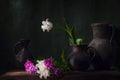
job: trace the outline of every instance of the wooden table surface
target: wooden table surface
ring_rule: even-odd
[[[68,71],[70,72],[64,72],[62,76],[63,77],[58,78],[52,77],[54,78],[49,78],[46,80],[120,80],[120,72],[116,71],[101,71],[87,72],[72,71]],[[40,79],[37,75],[32,75],[24,71],[9,71],[11,72],[7,72],[3,74],[0,76],[0,80],[42,80],[44,79]]]

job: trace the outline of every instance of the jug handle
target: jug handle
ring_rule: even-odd
[[[90,60],[91,61],[95,58],[96,54],[96,49],[92,47],[88,47],[87,51],[88,53],[88,55],[89,53],[91,57],[92,56]],[[92,55],[91,56],[91,54],[92,54]]]

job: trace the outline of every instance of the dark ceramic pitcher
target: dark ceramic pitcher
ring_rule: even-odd
[[[24,69],[24,63],[25,63],[27,59],[32,60],[33,58],[28,51],[28,45],[30,41],[31,40],[22,39],[20,40],[16,43],[14,49],[15,47],[16,56],[15,54],[16,60],[16,68],[23,69]]]
[[[96,55],[93,61],[93,65],[96,71],[97,70],[106,70],[110,69],[110,68],[112,65],[114,60],[114,56],[115,56],[113,52],[113,47],[111,43],[112,41],[114,31],[113,26],[109,24],[99,23],[95,23],[91,25],[93,30],[93,40],[90,42],[89,47],[93,47],[96,51],[95,53]]]
[[[95,55],[93,54],[95,53],[91,53],[89,52],[90,50],[95,51],[93,49],[89,47],[88,49],[88,45],[73,45],[72,47],[71,45],[71,50],[72,50],[69,56],[68,57],[68,62],[71,70],[78,70],[83,71],[87,70],[91,62]]]

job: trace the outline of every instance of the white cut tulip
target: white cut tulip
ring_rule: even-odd
[[[44,20],[46,21],[42,21],[41,30],[42,28],[43,32],[47,31],[48,33],[53,27],[53,26],[52,22],[48,21],[48,19]]]
[[[41,61],[37,60],[37,64],[36,65],[37,69],[37,73],[38,73],[40,78],[43,78],[44,76],[44,79],[47,79],[48,76],[49,78],[50,74],[50,70],[46,68],[46,66],[44,64],[44,60]]]

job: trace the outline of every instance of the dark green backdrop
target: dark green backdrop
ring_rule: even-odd
[[[14,68],[14,56],[15,54],[13,50],[14,46],[14,45],[18,40],[22,38],[29,39],[31,40],[29,47],[29,51],[36,59],[41,56],[48,57],[53,56],[59,59],[60,53],[64,48],[67,55],[70,47],[68,46],[67,37],[65,34],[65,32],[57,28],[62,27],[64,27],[63,17],[66,17],[70,24],[75,27],[76,31],[76,36],[84,39],[84,42],[88,44],[91,40],[92,38],[92,34],[91,23],[100,22],[111,23],[115,25],[115,26],[119,26],[120,25],[119,20],[120,22],[120,0],[0,0],[0,49],[0,72],[2,72]],[[40,29],[41,21],[47,19],[45,18],[49,18],[53,23],[55,27],[48,33],[47,31],[46,33],[42,32],[41,27]]]

